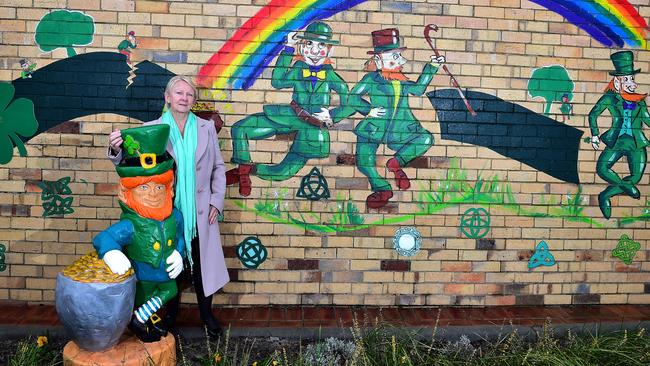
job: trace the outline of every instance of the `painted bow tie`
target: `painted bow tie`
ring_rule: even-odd
[[[623,102],[624,109],[630,110],[634,110],[636,107],[636,103],[632,102],[628,102],[624,101]]]
[[[312,71],[308,69],[303,69],[302,73],[304,78],[311,77],[315,77],[319,79],[320,80],[324,80],[326,77],[326,72],[327,71],[323,70],[316,72]]]

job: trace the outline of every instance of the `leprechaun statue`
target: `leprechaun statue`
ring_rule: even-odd
[[[183,225],[181,212],[174,208],[172,199],[174,176],[172,168],[174,161],[165,150],[170,131],[168,125],[154,125],[122,130],[124,159],[115,167],[120,178],[118,195],[122,211],[121,220],[100,233],[92,240],[99,257],[103,259],[112,272],[121,275],[133,266],[137,279],[135,305],[129,328],[143,342],[155,342],[168,333],[156,313],[165,303],[177,295],[177,286],[174,280],[182,271],[185,242],[183,236]]]

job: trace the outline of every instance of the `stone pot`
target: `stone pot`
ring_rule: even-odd
[[[60,321],[72,339],[80,348],[90,351],[101,351],[112,347],[117,343],[128,324],[132,314],[135,297],[136,279],[134,275],[121,282],[113,283],[88,283],[74,280],[58,272],[55,296],[55,305]]]

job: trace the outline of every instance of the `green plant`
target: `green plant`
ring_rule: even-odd
[[[255,208],[257,211],[265,213],[273,216],[280,217],[282,216],[282,211],[287,209],[287,205],[285,201],[288,194],[288,188],[282,188],[278,191],[274,189],[273,193],[266,192],[263,199],[255,203]]]
[[[44,366],[57,365],[61,364],[59,351],[49,345],[47,336],[40,336],[35,339],[31,337],[19,342],[15,354],[8,360],[8,366]]]
[[[344,225],[359,225],[363,224],[364,220],[363,216],[359,215],[359,210],[352,200],[350,199],[345,200],[342,194],[337,193],[336,204],[336,210],[331,219],[327,222],[333,226]]]
[[[312,212],[303,212],[297,208],[295,212],[288,212],[288,204],[284,201],[287,193],[287,189],[282,189],[280,193],[275,192],[272,196],[265,194],[264,198],[256,203],[252,210],[241,200],[231,201],[244,210],[254,212],[258,215],[274,222],[291,225],[315,232],[328,233],[344,232],[364,229],[372,226],[396,224],[409,221],[418,216],[435,214],[449,207],[464,205],[496,206],[522,216],[531,217],[557,217],[569,221],[584,222],[596,227],[604,227],[601,223],[584,215],[583,198],[580,185],[576,194],[567,196],[568,202],[558,207],[554,195],[541,195],[540,204],[524,206],[518,202],[510,183],[501,181],[497,175],[485,178],[480,170],[475,180],[469,180],[467,171],[461,168],[458,159],[451,159],[451,167],[447,169],[445,176],[430,189],[421,186],[415,195],[414,202],[420,210],[416,213],[392,216],[385,215],[371,222],[365,222],[364,218],[352,200],[344,200],[343,195],[337,194],[336,208],[331,219],[323,223],[319,214]],[[628,222],[643,220],[650,220],[650,205],[643,217],[629,219]]]
[[[582,194],[581,196],[582,187],[578,185],[578,189],[576,193],[572,195],[567,193],[567,203],[562,203],[559,208],[560,212],[560,215],[571,217],[576,217],[581,216],[585,206],[582,206]]]

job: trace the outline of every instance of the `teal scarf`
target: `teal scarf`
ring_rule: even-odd
[[[184,135],[181,134],[179,129],[170,110],[167,110],[162,117],[162,123],[170,126],[170,138],[175,155],[177,168],[176,174],[174,206],[181,211],[183,218],[184,233],[187,258],[192,266],[191,241],[196,236],[196,210],[195,189],[196,185],[195,178],[195,152],[197,145],[197,135],[198,129],[196,116],[190,112],[187,119],[184,130]]]

